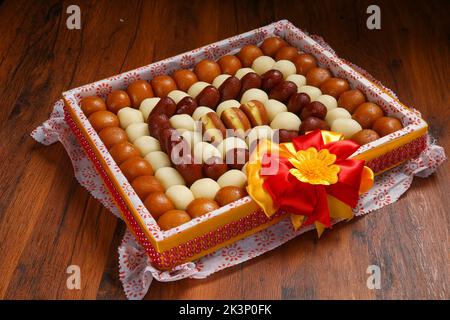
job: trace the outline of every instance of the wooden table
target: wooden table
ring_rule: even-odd
[[[449,149],[449,41],[448,1],[289,1],[170,1],[127,1],[2,1],[0,5],[0,78],[1,101],[0,126],[1,155],[0,178],[0,299],[124,299],[117,268],[117,248],[125,229],[124,225],[110,214],[77,183],[68,157],[60,144],[44,147],[30,138],[29,133],[47,118],[62,91],[146,64],[285,18],[311,33],[320,35],[344,58],[366,69],[398,94],[401,101],[420,110],[439,144]],[[312,231],[263,256],[215,274],[204,280],[184,280],[171,283],[153,283],[147,299],[332,299],[450,298],[449,253],[449,168],[446,163],[429,179],[415,179],[411,189],[394,204],[364,217],[339,225],[318,240]],[[73,2],[81,6],[82,30],[68,30],[66,8]],[[381,7],[381,30],[367,30],[366,7],[375,2]],[[366,285],[368,266],[373,264],[381,267],[381,290],[369,290]],[[77,264],[81,269],[81,290],[68,290],[66,267]]]

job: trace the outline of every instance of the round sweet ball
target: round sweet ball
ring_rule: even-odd
[[[317,66],[317,61],[315,57],[309,54],[303,53],[305,54],[299,54],[293,61],[296,66],[297,73],[301,74],[302,75],[306,75],[309,71]]]
[[[235,76],[236,77],[240,80],[247,74],[249,73],[253,73],[256,72],[252,69],[247,67],[246,68],[242,68],[236,71]]]
[[[331,73],[328,69],[319,67],[314,67],[316,68],[313,68],[308,72],[306,76],[306,80],[307,84],[315,87],[319,87],[328,79],[332,77]]]
[[[273,130],[274,129],[297,130],[298,131],[301,124],[301,121],[299,117],[293,113],[289,112],[282,112],[277,114],[273,120],[271,121],[270,126]]]
[[[172,99],[175,103],[176,104],[184,98],[188,96],[190,96],[185,92],[177,89],[170,92],[169,93],[167,96]]]
[[[330,78],[326,80],[325,80],[320,87],[321,90],[323,94],[327,94],[332,96],[338,99],[341,94],[350,89],[350,86],[347,80],[340,78]]]
[[[290,81],[296,84],[297,86],[297,88],[299,88],[306,85],[306,77],[302,75],[298,74],[291,74],[284,80],[289,81]]]
[[[382,137],[394,132],[402,129],[403,128],[402,123],[398,119],[391,117],[382,117],[378,119],[377,119],[374,124],[372,128],[375,131]]]
[[[96,132],[100,132],[103,129],[107,127],[118,127],[119,125],[119,121],[117,116],[113,113],[109,111],[101,110],[102,111],[97,111],[91,114],[88,118],[89,121]]]
[[[222,112],[230,108],[234,107],[239,108],[241,104],[240,103],[239,101],[235,100],[228,100],[221,102],[217,107],[216,112],[220,119]]]
[[[118,165],[122,164],[123,162],[132,157],[136,157],[139,156],[139,152],[135,146],[129,142],[122,142],[113,146],[109,151],[111,156]]]
[[[285,79],[289,76],[292,75],[296,74],[296,70],[295,65],[294,63],[288,60],[279,60],[271,67],[273,68],[271,69],[280,71],[283,75]]]
[[[196,199],[201,198],[214,199],[216,195],[220,188],[219,184],[217,182],[210,178],[203,178],[196,181],[191,185],[190,189]]]
[[[155,107],[161,99],[162,98],[156,97],[152,97],[154,98],[148,98],[143,100],[140,105],[139,110],[142,113],[144,121],[147,122],[149,116],[151,112]]]
[[[338,107],[327,112],[325,119],[330,126],[331,126],[336,119],[344,118],[345,119],[351,119],[351,115],[350,114],[346,109]]]
[[[139,197],[140,199],[145,200],[147,196],[154,192],[164,192],[164,188],[158,180],[158,179],[153,176],[149,175],[143,175],[145,176],[140,176],[134,179],[131,184],[134,190]]]
[[[356,108],[363,103],[367,101],[365,96],[360,90],[356,89],[352,89],[342,93],[339,97],[338,104],[338,106],[346,109],[351,113],[353,113]]]
[[[134,108],[139,108],[139,107],[141,103],[144,99],[153,97],[153,91],[151,86],[147,81],[143,80],[136,80],[129,85],[127,89],[127,92],[131,101],[131,106]]]
[[[322,91],[318,88],[313,86],[308,85],[304,85],[306,86],[299,87],[297,91],[298,92],[307,94],[310,98],[311,102],[312,101],[322,95]]]
[[[253,61],[252,65],[252,69],[259,75],[261,75],[270,70],[271,70],[275,63],[274,59],[268,56],[260,56]]]
[[[168,93],[172,91],[177,89],[177,86],[173,78],[167,75],[161,75],[154,77],[151,81],[151,85],[153,89],[156,96],[161,98],[166,97]]]
[[[266,38],[261,45],[261,49],[262,51],[265,55],[273,57],[280,49],[280,48],[288,46],[288,44],[281,38],[277,36],[273,36],[273,37]]]
[[[113,90],[112,92],[108,94],[106,101],[106,105],[108,110],[114,113],[117,113],[120,109],[131,106],[131,102],[130,98],[126,92],[122,90]]]
[[[181,136],[189,145],[192,150],[193,148],[197,143],[202,141],[202,136],[200,132],[194,131],[186,131],[182,132]]]
[[[126,160],[119,166],[122,172],[127,179],[131,182],[139,176],[148,175],[153,175],[153,169],[148,161],[139,156],[137,157],[132,157]]]
[[[352,140],[360,145],[363,145],[374,141],[380,138],[380,137],[376,131],[369,129],[364,129],[352,135],[351,140]]]
[[[200,121],[201,118],[205,115],[211,112],[214,112],[214,110],[208,107],[202,106],[198,106],[200,107],[197,107],[192,115],[192,118],[196,121]]]
[[[234,186],[242,188],[246,186],[247,180],[247,176],[240,170],[233,169],[228,171],[221,176],[217,181],[218,185],[222,188],[228,186]]]
[[[181,210],[186,210],[186,209],[190,203],[194,200],[194,196],[191,190],[187,187],[183,185],[173,185],[166,190],[166,194],[167,196],[171,201],[174,205],[176,209]]]
[[[194,200],[188,205],[187,210],[188,214],[193,218],[196,218],[213,211],[220,208],[217,202],[211,199],[203,198],[199,198]]]
[[[185,69],[181,69],[174,72],[173,77],[175,81],[178,88],[183,91],[187,92],[190,87],[195,83],[199,81],[196,75],[193,71]]]
[[[210,143],[201,141],[194,145],[193,150],[193,152],[195,163],[203,163],[205,162],[212,157],[221,157],[221,154],[217,148],[211,144]]]
[[[267,93],[261,89],[253,88],[244,92],[244,93],[241,98],[241,104],[245,104],[250,101],[253,100],[257,100],[263,103],[269,99]]]
[[[108,150],[116,144],[127,141],[127,137],[126,132],[122,129],[118,127],[106,127],[99,132],[99,137],[105,145]]]
[[[191,86],[188,91],[188,95],[195,99],[200,92],[204,90],[203,89],[210,85],[209,83],[202,81],[198,81]]]
[[[294,61],[295,59],[299,54],[298,49],[294,47],[290,46],[286,46],[281,48],[276,52],[275,57],[275,61],[284,60]]]
[[[219,64],[213,61],[208,59],[205,59],[201,61],[195,66],[194,71],[200,81],[204,81],[209,83],[213,83],[214,78],[221,74],[221,70]]]
[[[95,96],[90,96],[83,98],[80,102],[80,106],[82,110],[86,116],[87,117],[94,112],[107,110],[106,104],[102,98]]]
[[[224,82],[226,80],[230,77],[232,77],[228,74],[223,74],[219,75],[213,80],[212,85],[218,89]]]
[[[152,166],[155,171],[156,171],[161,168],[167,167],[171,167],[171,162],[168,155],[165,152],[161,151],[154,151],[147,153],[145,157],[144,157]]]
[[[134,143],[134,141],[140,137],[145,136],[150,136],[149,131],[148,124],[142,122],[140,123],[133,123],[127,126],[125,130],[127,134],[129,140],[133,143]]]
[[[251,129],[248,133],[246,137],[246,140],[247,144],[250,148],[250,150],[252,150],[254,146],[254,144],[264,139],[272,140],[274,135],[274,132],[271,127],[270,127],[266,125],[261,125],[263,126],[257,126]]]
[[[250,67],[255,59],[263,55],[263,53],[260,48],[254,45],[247,45],[243,47],[242,47],[240,51],[237,56],[241,62],[242,66],[245,67]]]
[[[233,149],[248,149],[247,145],[245,141],[239,138],[235,137],[228,137],[220,142],[217,147],[217,150],[220,152],[219,157],[220,155],[222,159],[225,159],[227,152]]]
[[[185,223],[190,221],[191,219],[189,215],[186,211],[180,210],[170,210],[166,212],[158,219],[157,223],[162,230],[166,231],[179,226]]]
[[[190,116],[186,114],[179,114],[172,116],[169,120],[172,127],[176,129],[183,129],[191,131],[195,131],[195,123],[194,119]]]
[[[223,73],[231,75],[234,75],[238,69],[239,70],[242,66],[241,61],[236,56],[230,55],[226,55],[221,57],[218,61],[218,63]]]
[[[173,204],[163,191],[157,191],[151,193],[146,197],[144,201],[144,205],[153,217],[155,219],[157,219],[164,214],[164,213],[175,209]]]
[[[353,119],[359,122],[364,129],[367,129],[372,127],[376,120],[384,116],[384,112],[377,104],[370,102],[366,102],[358,106],[352,116]]]
[[[138,110],[133,108],[127,107],[120,109],[117,114],[118,118],[119,118],[120,126],[124,129],[126,129],[130,124],[135,123],[140,123],[144,122],[144,118],[142,113]]]
[[[277,100],[273,99],[270,99],[263,103],[266,109],[268,115],[269,121],[273,121],[273,120],[277,114],[288,111],[286,105],[282,103]]]
[[[320,96],[313,100],[322,103],[327,109],[327,111],[337,108],[337,100],[332,96],[324,94]]]
[[[343,134],[345,139],[350,139],[353,135],[359,131],[363,130],[362,129],[361,125],[356,121],[352,119],[342,118],[341,118],[334,120],[331,126],[331,131],[338,132]]]
[[[183,178],[177,170],[171,167],[162,167],[157,170],[155,174],[155,177],[160,181],[166,191],[169,187],[170,187],[174,185],[186,185],[186,184]]]
[[[132,143],[136,146],[135,147],[140,151],[141,156],[145,157],[145,156],[151,152],[158,151],[162,150],[161,149],[159,141],[153,137],[149,136],[142,136],[138,138]]]
[[[238,187],[234,186],[226,186],[222,188],[221,188],[216,195],[215,200],[220,206],[224,206],[247,196],[247,192],[246,192],[245,188]]]

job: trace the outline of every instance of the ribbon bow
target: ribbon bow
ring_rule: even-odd
[[[277,144],[267,140],[261,141],[253,152],[247,165],[248,184],[247,189],[248,193],[262,208],[269,218],[279,210],[285,211],[291,214],[291,220],[295,229],[299,228],[302,224],[307,225],[314,223],[320,237],[325,228],[331,228],[330,218],[335,219],[341,218],[349,220],[353,217],[352,209],[357,205],[359,194],[368,191],[373,185],[374,175],[371,169],[365,166],[365,161],[347,158],[358,149],[359,145],[352,141],[344,139],[343,135],[335,132],[315,130],[305,135],[294,138],[290,143]]]

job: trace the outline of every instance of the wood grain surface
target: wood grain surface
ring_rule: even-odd
[[[449,150],[450,97],[449,38],[450,26],[448,1],[228,1],[41,1],[0,1],[0,153],[2,162],[0,168],[0,299],[125,299],[118,277],[117,249],[125,228],[77,183],[68,157],[60,144],[44,147],[29,137],[30,132],[48,117],[54,103],[63,91],[165,58],[285,18],[311,33],[320,35],[344,58],[367,70],[398,94],[401,101],[420,110],[439,144]],[[449,167],[447,163],[428,179],[416,178],[410,190],[394,204],[361,218],[339,225],[318,240],[313,232],[303,235],[264,255],[201,280],[188,279],[171,283],[153,282],[146,299],[403,299],[450,299],[449,252]],[[82,30],[68,30],[66,9],[71,3],[81,6]],[[381,30],[368,30],[366,9],[369,4],[378,4],[381,9]],[[373,263],[381,267],[381,290],[368,290],[366,268]],[[66,268],[72,264],[81,266],[81,290],[68,290]]]

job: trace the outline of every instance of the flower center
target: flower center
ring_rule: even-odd
[[[313,147],[311,147],[306,150],[301,150],[296,153],[295,157],[291,157],[289,161],[295,168],[290,169],[290,173],[302,182],[317,185],[328,185],[336,183],[338,180],[338,174],[340,170],[339,166],[334,164],[336,160],[336,156],[330,153],[326,148],[319,151]]]

